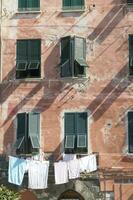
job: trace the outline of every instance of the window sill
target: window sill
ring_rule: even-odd
[[[21,79],[15,79],[15,81],[22,82],[38,82],[44,80],[43,78],[23,78]]]
[[[63,9],[62,8],[62,13],[67,13],[80,12],[85,12],[86,9],[65,9],[67,10]]]
[[[62,77],[60,78],[63,82],[64,81],[77,82],[90,80],[90,78],[86,76],[81,76],[77,77]]]
[[[17,11],[16,14],[39,14],[43,11],[39,10],[37,11],[31,10],[32,11],[25,10],[23,11]]]

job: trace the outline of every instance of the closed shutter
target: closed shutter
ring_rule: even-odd
[[[132,75],[133,75],[133,35],[129,35],[129,74]]]
[[[40,137],[40,114],[38,113],[29,113],[28,123],[28,125],[29,123],[28,132],[31,142],[33,148],[39,148],[40,146],[40,141],[39,143]]]
[[[74,148],[75,144],[76,129],[75,124],[75,113],[65,113],[65,148]]]
[[[71,6],[74,10],[78,9],[76,10],[80,9],[79,10],[84,8],[84,0],[71,0]]]
[[[40,0],[28,0],[27,2],[27,6],[29,10],[39,10],[40,6]]]
[[[40,65],[41,55],[41,40],[39,39],[35,40],[29,40],[28,43],[28,58],[29,62],[28,69],[38,69]]]
[[[128,112],[128,142],[129,148],[128,146],[129,149],[129,153],[133,153],[133,112]]]
[[[26,9],[27,7],[27,0],[18,0],[18,10],[21,11]]]
[[[86,56],[86,39],[84,38],[78,37],[74,37],[74,72],[75,76],[81,75],[85,75],[85,67],[87,67]]]
[[[25,71],[27,67],[28,63],[28,41],[26,40],[17,40],[17,61],[16,70],[19,71]]]
[[[80,148],[86,148],[87,146],[87,113],[83,112],[85,113],[77,113],[76,116],[76,123],[77,121],[76,125],[77,123],[76,127],[77,131],[76,129],[77,133],[77,147]]]
[[[129,5],[133,4],[133,0],[127,0],[127,2]]]
[[[67,9],[65,10],[70,9],[71,5],[71,0],[63,0],[63,8],[64,10]]]
[[[67,37],[65,37],[61,39],[61,77],[68,77],[72,76],[72,72],[71,59],[71,37],[69,36]]]
[[[24,148],[25,136],[26,138],[27,123],[27,117],[26,113],[20,113],[18,114],[17,115],[17,137],[15,145],[16,149],[20,149],[22,146],[22,144]]]

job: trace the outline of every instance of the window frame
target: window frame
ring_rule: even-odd
[[[130,153],[130,148],[129,135],[129,126],[128,115],[131,111],[133,115],[133,110],[128,110],[126,115],[127,121],[127,134],[128,132],[127,137],[127,144],[128,148],[127,146],[127,151],[129,155],[133,155],[133,151],[131,152]]]
[[[78,111],[67,111],[63,113],[64,123],[64,128],[63,126],[64,132],[63,148],[65,153],[69,154],[73,153],[80,154],[87,154],[88,152],[88,148],[89,150],[88,145],[89,144],[88,137],[89,139],[88,134],[89,131],[88,126],[88,112],[86,111],[80,111],[82,112]],[[77,141],[78,135],[81,135],[79,134],[78,133],[78,129],[75,135],[74,133],[75,137],[75,147],[73,149],[67,148],[65,146],[67,133],[66,135],[65,130],[65,125],[66,127],[65,120],[65,115],[66,113],[70,113],[71,115],[71,113],[75,114],[75,117],[73,118],[76,118],[77,114],[85,113],[86,115],[86,123],[85,121],[86,125],[86,133],[84,134],[86,137],[86,146],[85,148],[77,147]]]
[[[16,78],[17,80],[28,79],[40,79],[41,77],[41,42],[42,42],[40,38],[36,38],[34,39],[17,39],[16,42]],[[38,60],[32,60],[29,55],[28,55],[30,51],[29,48],[31,44],[32,41],[38,42],[38,47],[39,51],[38,58],[39,56]],[[25,60],[23,59],[19,59],[19,55],[20,56],[18,52],[22,50],[18,49],[21,48],[17,45],[19,45],[19,42],[25,42],[25,47],[24,46],[25,50],[27,48],[27,56],[26,54],[27,58]],[[34,61],[38,62],[37,64],[37,68],[35,69],[36,68],[32,69],[29,69],[29,66],[31,62],[35,62]],[[22,70],[18,69],[18,63],[22,63],[20,62],[25,63],[25,70]],[[26,43],[27,41],[27,44]],[[26,46],[27,45],[27,47]]]
[[[16,150],[16,154],[19,155],[23,154],[25,155],[38,153],[40,149],[41,135],[40,130],[41,132],[41,127],[40,112],[20,112],[22,113],[17,113],[16,118],[16,137],[14,145],[14,147]],[[30,126],[29,119],[29,115],[32,114],[37,114],[39,118],[38,117],[39,123],[38,128],[39,126],[39,131],[38,135],[34,136],[38,138],[37,142],[39,142],[39,147],[35,147],[34,149],[31,139],[31,134],[29,132],[29,124]],[[16,138],[18,137],[18,115],[20,114],[25,114],[26,117],[25,118],[26,125],[25,130],[25,132],[21,138]],[[17,149],[16,144],[20,139],[21,139],[21,141]],[[24,141],[23,147],[21,147],[21,145]]]

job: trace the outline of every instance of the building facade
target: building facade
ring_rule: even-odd
[[[1,162],[4,163],[4,157],[8,163],[8,155],[30,155],[37,152],[44,152],[46,160],[50,160],[52,174],[52,164],[59,159],[63,153],[75,153],[79,156],[95,153],[97,157],[98,170],[92,174],[87,174],[81,178],[62,185],[55,185],[53,179],[53,174],[49,179],[49,188],[43,191],[30,191],[23,186],[18,188],[20,192],[25,188],[22,194],[23,198],[39,199],[60,200],[67,199],[94,200],[98,199],[133,200],[133,135],[133,99],[132,95],[133,55],[133,29],[132,25],[133,19],[133,1],[115,0],[79,0],[75,1],[61,0],[38,0],[30,1],[14,0],[9,2],[8,0],[1,0],[1,56],[0,77],[1,81],[0,88],[0,97],[1,107],[0,122],[1,126],[0,131],[1,135],[0,146]],[[2,169],[1,176],[6,183],[7,173]]]

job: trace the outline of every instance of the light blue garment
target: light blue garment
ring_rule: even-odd
[[[8,182],[11,183],[18,185],[21,185],[24,177],[24,173],[26,172],[27,168],[27,164],[28,164],[27,160],[23,159],[20,159],[15,157],[9,156],[9,161],[8,176]]]

